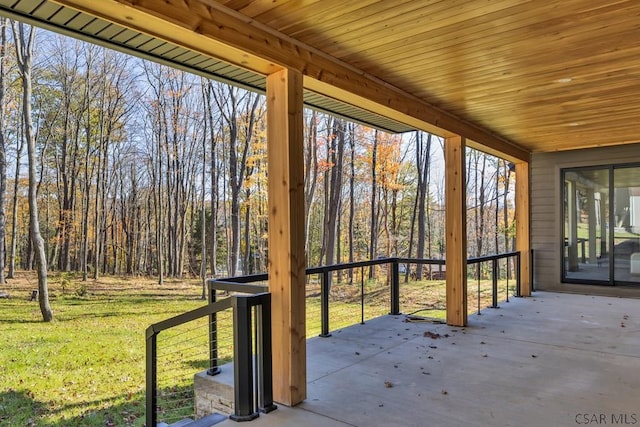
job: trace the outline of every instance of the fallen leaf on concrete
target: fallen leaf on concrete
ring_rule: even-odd
[[[426,337],[433,339],[437,339],[442,337],[441,336],[440,334],[429,331],[425,331],[427,332],[424,332],[423,336]]]
[[[537,358],[537,355],[533,354],[530,356],[533,358]]]
[[[385,380],[384,385],[387,388],[391,388],[393,387],[393,383],[390,381],[386,381]]]
[[[441,394],[446,395],[448,395],[448,391],[447,390],[443,390],[442,389]]]

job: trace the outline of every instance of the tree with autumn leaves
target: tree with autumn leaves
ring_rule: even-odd
[[[41,31],[34,40],[25,26],[2,37],[2,81],[0,87],[0,239],[10,278],[15,270],[37,268],[44,278],[47,270],[78,272],[84,281],[103,275],[145,275],[157,277],[161,286],[165,277],[206,277],[264,272],[267,267],[267,184],[265,102],[263,95]],[[438,257],[443,253],[444,237],[442,139],[422,132],[394,135],[317,111],[306,110],[304,117],[306,247],[309,265],[329,264],[389,256]],[[513,221],[509,169],[505,161],[469,150],[468,202],[473,255],[507,250]],[[40,241],[28,232],[27,221],[40,230]],[[23,168],[25,146],[29,168]],[[26,86],[30,74],[32,89]],[[424,271],[415,270],[418,279]]]

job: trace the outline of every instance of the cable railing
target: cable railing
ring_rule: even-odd
[[[475,302],[476,309],[475,311],[479,316],[483,307],[495,308],[499,308],[498,304],[502,285],[502,291],[505,296],[504,302],[509,302],[509,297],[512,291],[512,295],[519,297],[521,293],[520,288],[521,281],[520,274],[520,252],[509,252],[500,254],[469,258],[467,261],[468,276],[467,285],[467,294],[469,311],[473,311],[471,308]]]
[[[229,346],[231,331],[233,331],[234,413],[229,418],[241,421],[253,419],[261,412],[268,412],[273,409],[271,358],[271,310],[266,274],[209,280],[209,305],[155,324],[147,329],[147,426],[155,426],[159,414],[167,413],[167,405],[158,405],[157,376],[157,340],[160,332],[196,321],[207,320],[208,329],[196,339],[186,338],[187,342],[197,342],[197,347],[206,346],[208,359],[204,368],[209,376],[220,374],[223,365],[231,360]],[[309,268],[306,271],[307,336],[318,335],[325,338],[338,329],[384,315],[414,314],[425,311],[438,314],[434,319],[444,322],[446,314],[446,280],[445,260],[439,259],[420,259],[395,257]],[[496,308],[501,294],[507,298],[520,295],[520,251],[467,259],[468,307],[475,305],[479,314],[483,305]],[[185,389],[164,387],[159,395],[182,392],[183,406],[189,408],[189,395]],[[177,401],[168,406],[180,407]],[[174,355],[183,360],[184,354]],[[233,317],[228,313],[233,308]],[[193,329],[202,331],[202,327]]]
[[[320,336],[327,337],[331,335],[331,331],[357,322],[347,324],[339,323],[337,327],[332,324],[341,317],[331,313],[331,307],[340,304],[343,310],[360,310],[360,323],[364,323],[366,319],[380,316],[384,314],[398,315],[404,310],[412,315],[427,310],[437,315],[428,317],[434,320],[444,321],[446,314],[446,291],[445,278],[446,272],[441,268],[446,264],[444,259],[423,259],[394,257],[351,263],[345,263],[307,269],[307,275],[320,274],[320,307],[321,327]],[[468,268],[475,265],[479,267],[488,262],[492,271],[488,289],[485,293],[489,295],[491,302],[488,306],[496,308],[501,291],[500,284],[499,261],[513,259],[515,264],[512,270],[507,270],[504,292],[508,301],[511,285],[515,296],[520,296],[520,251],[499,254],[467,259]],[[361,269],[359,289],[360,304],[357,308],[344,303],[354,298],[342,299],[331,298],[336,286],[331,279],[331,273]],[[411,300],[420,298],[420,290],[430,286],[423,281],[413,285],[401,279],[401,266],[406,279],[409,275],[411,265],[429,268],[429,279],[435,276],[438,289],[434,289],[430,297],[431,301],[422,301],[422,307]],[[371,285],[367,286],[365,270],[377,267],[386,268],[386,285],[373,290]],[[366,304],[368,295],[379,293],[382,289],[387,293],[388,299],[376,298],[376,308]],[[481,312],[483,288],[479,287],[477,291],[477,311]],[[511,271],[515,272],[515,285],[509,282]],[[365,316],[366,309],[375,315]],[[470,271],[467,278],[473,278],[474,274]],[[468,289],[470,289],[472,280],[468,280]],[[370,274],[369,278],[376,275]]]
[[[272,387],[271,334],[271,294],[262,286],[223,282],[213,286],[244,294],[231,295],[217,302],[214,287],[210,292],[210,300],[207,305],[152,325],[146,330],[146,426],[155,426],[195,417],[194,375],[204,368],[209,376],[221,373],[220,364],[231,360],[227,353],[220,354],[220,329],[232,330],[234,379],[233,413],[228,418],[238,421],[248,421],[258,417],[260,411],[266,413],[274,410]],[[232,327],[219,328],[220,319],[223,315],[232,320]],[[184,366],[177,368],[175,363],[190,365],[193,369],[185,379]],[[172,336],[169,340],[161,341],[165,336]],[[175,365],[165,365],[163,361],[168,361]],[[159,365],[165,369],[159,373]],[[229,341],[227,336],[223,341]]]
[[[436,318],[444,319],[446,307],[445,270],[445,259],[426,259],[391,257],[371,260],[307,268],[307,323],[312,326],[307,335],[330,336],[331,331],[386,314],[398,315],[403,310],[412,314],[422,311],[429,310],[437,312]],[[510,288],[515,296],[520,296],[520,252],[509,252],[467,259],[469,294],[476,298],[489,293],[491,303],[487,306],[496,307],[501,290],[499,286],[502,279],[498,266],[498,261],[514,259],[513,269],[508,269],[504,291],[508,300]],[[480,267],[483,263],[489,263],[493,272],[487,286],[480,286],[478,291],[472,289],[473,279],[482,277],[482,271],[476,276],[472,270],[474,266]],[[245,284],[268,281],[268,274],[259,274],[209,281],[211,283]],[[422,282],[411,284],[407,279],[410,275],[411,266],[428,268],[428,283]],[[415,301],[420,299],[424,289],[430,286],[434,288],[430,300]],[[477,308],[479,312],[482,304],[478,298]],[[509,282],[511,275],[516,275],[514,282]],[[383,269],[382,274],[377,274],[375,269]],[[320,323],[317,327],[316,317],[320,317]],[[266,290],[266,286],[260,285],[259,289]],[[229,290],[223,286],[219,290]]]

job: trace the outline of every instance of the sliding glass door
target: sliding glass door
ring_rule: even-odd
[[[640,283],[640,167],[631,167],[617,168],[613,170],[614,194],[613,198],[615,217],[613,239],[614,281],[627,284]]]
[[[589,282],[593,281],[602,282],[610,282],[609,247],[608,235],[609,223],[609,168],[585,168],[564,171],[564,265],[563,278],[572,281]]]
[[[562,278],[564,282],[607,284],[640,284],[640,165],[609,166],[567,169],[563,171],[562,178],[564,186],[563,197],[563,267]]]

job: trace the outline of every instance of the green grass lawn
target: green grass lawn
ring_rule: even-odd
[[[42,323],[37,301],[29,301],[29,294],[36,284],[35,275],[23,273],[0,289],[8,292],[12,298],[0,300],[0,426],[140,426],[144,424],[145,330],[149,325],[203,305],[199,281],[167,281],[160,287],[152,279],[125,278],[107,278],[83,284],[70,276],[55,276],[49,279],[54,322]],[[207,321],[198,322],[164,332],[159,336],[158,363],[159,404],[165,411],[178,406],[177,399],[182,397],[186,403],[175,416],[190,415],[192,375],[208,367]],[[351,283],[335,281],[330,294],[330,331],[361,322],[361,285],[364,290],[364,321],[389,313],[389,290],[386,280],[361,282],[358,278]],[[401,283],[401,309],[403,313],[416,313],[427,317],[444,318],[445,298],[443,281],[415,282]],[[320,333],[319,287],[312,277],[307,287],[307,337],[313,337]],[[230,313],[224,312],[218,315],[220,356],[226,361],[232,353]],[[482,281],[481,303],[484,308],[490,303],[490,283]],[[469,312],[475,311],[475,282],[469,282]]]
[[[13,298],[0,300],[0,335],[2,339],[0,350],[0,425],[18,426],[109,426],[143,425],[144,419],[145,329],[152,323],[201,306],[199,284],[168,283],[160,287],[147,280],[124,279],[98,283],[90,282],[83,296],[78,296],[76,291],[67,289],[63,295],[62,286],[51,279],[51,302],[55,320],[50,323],[42,323],[37,301],[28,301],[30,283],[8,284],[5,288]]]

